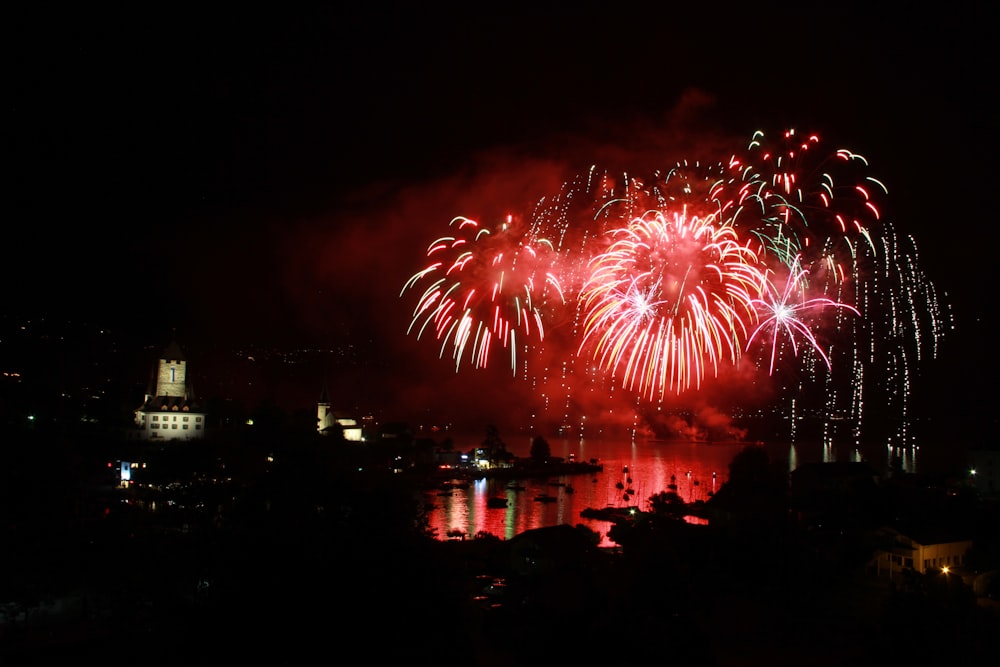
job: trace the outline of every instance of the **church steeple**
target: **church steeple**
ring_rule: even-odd
[[[161,355],[159,362],[155,396],[165,396],[187,398],[186,369],[186,358],[176,339],[172,339]]]
[[[329,394],[326,380],[324,380],[321,391],[319,402],[321,404],[329,405]]]
[[[326,379],[324,379],[319,400],[317,404],[317,428],[318,432],[323,433],[325,429],[330,426],[330,409],[329,394]]]

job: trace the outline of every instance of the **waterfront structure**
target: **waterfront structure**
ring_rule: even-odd
[[[345,441],[358,442],[363,440],[363,428],[355,419],[344,414],[333,411],[331,407],[327,385],[324,383],[317,406],[317,430],[322,435],[328,435],[336,431],[342,432]]]
[[[176,340],[172,340],[162,353],[154,366],[142,404],[134,412],[134,420],[138,439],[151,440],[182,440],[199,439],[205,436],[205,414],[195,397],[192,385],[188,380],[188,368],[186,356]]]

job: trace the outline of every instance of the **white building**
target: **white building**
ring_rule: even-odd
[[[346,441],[355,442],[363,442],[363,429],[356,419],[344,414],[331,410],[327,388],[325,382],[317,406],[317,429],[320,434],[327,435],[335,431],[341,431]]]
[[[193,389],[188,381],[187,361],[177,341],[172,341],[163,352],[154,368],[142,405],[135,410],[135,423],[141,439],[187,440],[203,438],[205,434],[205,414],[194,397]]]

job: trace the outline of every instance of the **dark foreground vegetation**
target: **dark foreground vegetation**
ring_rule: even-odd
[[[583,659],[606,665],[688,662],[704,665],[879,665],[903,662],[952,664],[991,650],[998,626],[996,611],[957,576],[913,575],[890,586],[870,572],[873,527],[908,514],[959,524],[977,537],[969,566],[986,570],[999,566],[995,507],[965,492],[944,492],[905,478],[853,490],[830,503],[810,501],[807,513],[760,449],[751,448],[733,460],[728,483],[720,491],[716,520],[704,526],[684,522],[681,500],[666,492],[651,497],[647,511],[608,526],[619,550],[597,549],[599,535],[580,525],[530,531],[505,542],[487,534],[463,541],[442,541],[428,533],[420,497],[428,444],[405,439],[363,447],[307,434],[241,434],[163,446],[98,438],[22,437],[6,446],[10,455],[0,480],[2,511],[0,663],[5,665],[94,664],[114,665],[289,664],[350,659],[380,664],[548,665]],[[114,461],[143,462],[130,489],[116,488]]]

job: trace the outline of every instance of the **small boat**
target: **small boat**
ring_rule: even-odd
[[[575,491],[574,487],[570,484],[565,484],[564,489],[565,493],[574,493]]]
[[[548,503],[557,502],[557,497],[547,494],[543,494],[535,497],[534,500],[537,502]]]
[[[633,518],[638,511],[635,506],[617,507],[609,506],[605,508],[586,508],[579,513],[582,517],[608,521],[618,521]]]
[[[490,497],[487,501],[487,507],[492,508],[507,508],[509,504],[507,498],[503,497]]]
[[[505,487],[509,490],[520,491],[526,490],[525,486],[512,482]]]

